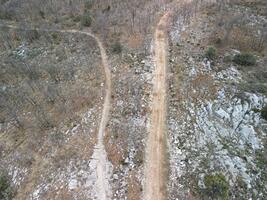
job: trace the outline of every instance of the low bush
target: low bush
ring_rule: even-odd
[[[93,1],[91,0],[86,0],[84,6],[84,10],[86,11],[90,11],[88,10],[92,9],[93,5]]]
[[[54,43],[56,44],[60,44],[60,43],[62,39],[59,33],[52,33],[51,35]]]
[[[112,44],[111,47],[111,51],[114,53],[118,54],[122,52],[122,45],[118,42],[116,42]]]
[[[215,42],[217,45],[221,45],[223,41],[222,40],[221,38],[217,38],[215,41]]]
[[[27,41],[32,42],[39,39],[41,36],[37,30],[27,30],[29,31],[25,31],[27,32],[25,33]]]
[[[76,16],[72,16],[73,22],[80,22],[81,20],[81,16],[79,15],[74,15]]]
[[[8,179],[5,175],[1,175],[0,173],[0,199],[3,200],[7,200],[11,199],[12,195],[12,191],[9,180]]]
[[[3,9],[4,8],[0,8],[0,19],[8,20],[12,20],[13,18],[13,17],[12,13],[8,11]]]
[[[224,57],[223,60],[225,63],[229,63],[233,61],[233,58],[229,55],[228,55]]]
[[[207,175],[204,177],[205,191],[204,190],[205,194],[204,195],[209,197],[212,199],[218,199],[225,200],[229,198],[229,184],[226,180],[225,176],[222,174],[218,174],[214,175]]]
[[[39,13],[42,19],[45,19],[45,12],[40,10]]]
[[[239,65],[246,66],[251,66],[256,64],[256,59],[252,54],[248,53],[244,53],[242,54],[238,54],[234,56],[233,62]]]
[[[212,47],[210,47],[206,50],[205,55],[205,57],[212,60],[216,58],[217,54],[217,52],[216,48]]]
[[[267,120],[267,105],[261,109],[260,114],[261,112],[261,117],[266,120]]]
[[[92,23],[92,18],[90,13],[88,12],[86,12],[81,18],[81,25],[86,27],[90,27]]]

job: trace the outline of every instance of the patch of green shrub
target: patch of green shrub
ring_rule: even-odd
[[[77,16],[72,16],[73,21],[76,22],[80,22],[81,20],[81,16],[79,15],[75,15]]]
[[[61,37],[59,33],[52,33],[51,35],[55,44],[59,44],[60,43],[62,38]]]
[[[90,13],[88,12],[86,12],[81,18],[81,25],[86,27],[90,27],[92,23],[92,18]]]
[[[210,47],[206,50],[205,55],[205,57],[212,60],[216,58],[217,54],[217,52],[216,48],[212,47]]]
[[[238,54],[234,56],[233,62],[240,65],[245,66],[251,66],[256,64],[256,59],[252,54],[248,53],[244,53],[242,54]]]
[[[215,175],[206,175],[204,178],[205,189],[205,193],[204,195],[209,197],[212,199],[216,199],[225,200],[229,199],[229,184],[223,174],[217,174]]]
[[[241,90],[245,92],[258,93],[265,94],[263,95],[267,96],[267,84],[263,83],[258,83],[256,82],[260,80],[258,79],[252,79],[252,81],[250,81],[247,83],[240,83],[239,86]]]
[[[260,112],[261,112],[261,117],[266,120],[267,120],[267,104],[266,106],[262,108]]]
[[[233,58],[229,55],[228,55],[224,57],[223,60],[225,63],[228,63],[232,62]]]
[[[261,109],[256,108],[252,108],[251,110],[256,113],[262,112],[259,110]]]
[[[112,44],[111,47],[111,51],[114,53],[118,54],[122,52],[122,45],[118,42],[116,42]]]
[[[5,175],[1,175],[0,173],[0,199],[3,200],[7,200],[11,199],[12,195],[12,191],[9,180],[8,179]]]
[[[39,13],[43,20],[44,18],[45,20],[45,12],[40,10]]]

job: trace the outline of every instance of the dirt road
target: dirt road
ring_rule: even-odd
[[[153,76],[153,99],[152,104],[151,123],[149,129],[147,144],[146,158],[145,175],[145,181],[144,200],[163,200],[165,195],[164,172],[165,152],[165,148],[166,116],[166,86],[167,88],[166,79],[167,57],[167,49],[168,43],[166,33],[166,29],[169,13],[166,13],[161,19],[157,26],[154,38],[155,44],[154,43],[155,55],[155,68]]]
[[[93,154],[92,159],[96,160],[96,172],[97,176],[95,188],[96,198],[99,200],[106,200],[111,198],[111,191],[108,180],[108,165],[107,156],[103,142],[104,137],[105,133],[105,129],[107,125],[110,111],[111,89],[111,73],[109,68],[108,61],[105,49],[102,44],[102,43],[98,37],[90,32],[86,31],[72,30],[60,30],[32,28],[24,28],[14,25],[1,25],[0,23],[0,27],[4,27],[12,29],[25,30],[34,30],[44,32],[58,32],[62,33],[81,34],[89,36],[95,39],[100,49],[101,56],[102,60],[102,65],[104,69],[105,75],[105,96],[102,113],[101,121],[99,126],[98,135],[98,141]]]

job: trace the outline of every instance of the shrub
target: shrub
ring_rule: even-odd
[[[261,117],[266,120],[267,120],[267,104],[266,106],[262,108],[260,112],[261,112]]]
[[[75,15],[77,16],[72,16],[74,22],[80,22],[81,20],[81,16],[79,15]]]
[[[56,44],[60,44],[62,38],[61,37],[59,33],[52,33],[51,35],[53,39],[53,42]]]
[[[217,53],[217,52],[216,48],[212,47],[210,47],[206,50],[205,55],[205,57],[212,60],[213,59],[216,57]]]
[[[86,11],[90,11],[88,10],[92,9],[93,5],[93,1],[91,0],[86,0],[84,6],[84,10]]]
[[[261,109],[255,108],[250,109],[255,113],[260,113],[262,111],[260,110]]]
[[[229,188],[229,184],[226,180],[224,175],[220,174],[215,174],[217,175],[206,175],[204,178],[204,182],[206,187],[205,191],[205,195],[209,196],[212,199],[221,199],[225,200],[228,199]]]
[[[90,27],[92,23],[92,19],[90,14],[91,13],[87,12],[81,17],[81,22],[82,26]]]
[[[45,19],[45,12],[40,10],[39,13],[42,19]]]
[[[29,30],[27,31],[26,32],[26,38],[29,42],[33,42],[34,40],[38,40],[40,37],[40,35],[38,31],[36,30]]]
[[[256,64],[256,59],[253,55],[248,53],[243,53],[245,54],[241,54],[235,55],[233,61],[237,64],[244,66],[251,66]]]
[[[224,57],[223,60],[226,64],[227,63],[232,62],[233,58],[229,55],[228,55]]]
[[[222,43],[222,39],[221,38],[217,38],[215,41],[215,42],[217,45],[221,45]]]
[[[12,193],[12,192],[11,188],[10,183],[6,176],[0,174],[0,199],[2,200],[6,200],[11,199]]]
[[[12,20],[13,18],[13,17],[12,13],[7,10],[5,10],[1,8],[0,9],[0,19],[8,20]]]
[[[114,53],[118,54],[122,52],[122,45],[118,42],[116,42],[112,44],[111,47],[111,51]]]
[[[143,152],[141,151],[137,151],[137,152],[134,158],[134,162],[138,164],[136,165],[142,165],[144,161]]]

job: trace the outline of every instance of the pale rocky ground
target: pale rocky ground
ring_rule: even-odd
[[[265,199],[267,193],[265,172],[266,166],[259,164],[260,160],[258,156],[258,152],[264,152],[266,145],[267,122],[261,118],[260,114],[252,110],[260,109],[267,104],[267,97],[258,93],[253,93],[240,90],[239,84],[246,80],[246,72],[237,70],[237,66],[232,63],[224,63],[220,61],[213,63],[203,57],[204,51],[201,45],[205,45],[205,37],[207,37],[207,32],[213,31],[205,28],[209,26],[207,18],[202,14],[189,25],[183,25],[181,21],[171,28],[170,32],[172,45],[170,48],[170,58],[171,66],[169,90],[170,91],[169,102],[170,102],[168,124],[169,133],[168,141],[170,153],[170,166],[169,199],[189,199],[197,194],[199,189],[205,188],[203,177],[208,174],[223,173],[230,185],[230,199]],[[238,51],[233,49],[229,49],[226,55],[235,55]],[[258,23],[263,19],[255,19]]]
[[[145,135],[147,128],[149,111],[148,108],[150,99],[149,94],[151,86],[152,70],[153,65],[150,57],[144,57],[144,55],[136,53],[124,53],[119,57],[112,57],[112,71],[114,83],[114,91],[112,97],[112,104],[111,119],[108,126],[106,138],[106,149],[108,153],[108,157],[113,164],[113,175],[111,180],[111,184],[113,189],[113,199],[141,199],[143,174]]]

